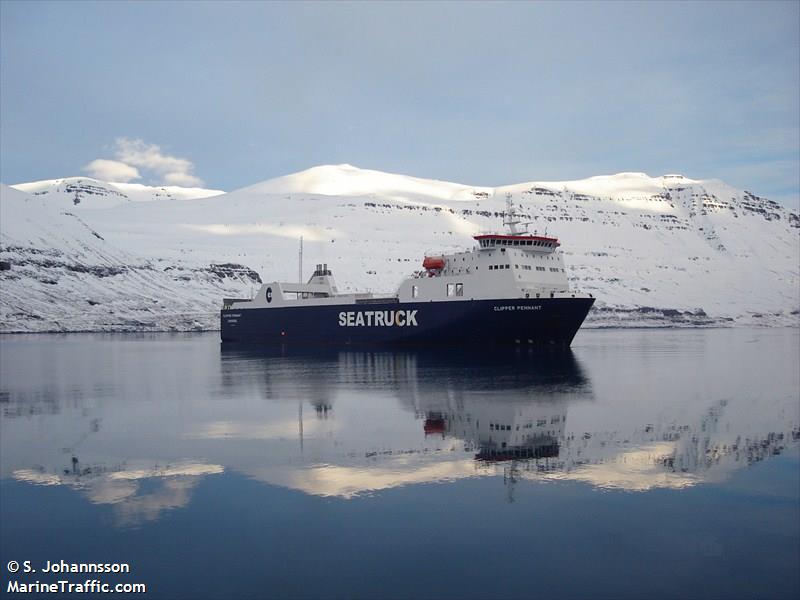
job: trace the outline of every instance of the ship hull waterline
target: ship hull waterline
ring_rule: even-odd
[[[290,344],[368,344],[391,345],[468,344],[493,345],[524,344],[569,346],[594,302],[594,298],[563,298],[552,298],[417,302],[401,303],[397,302],[237,309],[221,310],[221,339],[223,343]]]

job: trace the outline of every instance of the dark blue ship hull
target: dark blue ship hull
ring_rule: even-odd
[[[273,343],[374,344],[551,344],[569,346],[593,303],[594,298],[544,298],[538,299],[447,301],[412,303],[381,303],[271,308],[229,309],[221,311],[221,342],[269,344]]]

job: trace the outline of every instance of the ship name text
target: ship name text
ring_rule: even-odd
[[[416,315],[418,310],[391,310],[387,311],[344,311],[339,313],[339,326],[343,327],[366,326],[370,327],[377,326],[391,327],[392,326],[404,327],[417,326]]]

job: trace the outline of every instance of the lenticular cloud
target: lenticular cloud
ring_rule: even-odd
[[[95,159],[83,168],[92,176],[106,181],[125,182],[141,178],[140,169],[151,176],[162,184],[189,187],[198,187],[203,185],[204,181],[192,173],[194,166],[192,162],[187,159],[173,156],[162,152],[160,146],[153,144],[149,144],[142,140],[120,137],[115,140],[115,148],[114,152],[116,160],[102,159]]]
[[[140,179],[141,176],[137,168],[123,162],[105,159],[95,159],[83,168],[91,177],[109,182],[126,183],[136,179]]]

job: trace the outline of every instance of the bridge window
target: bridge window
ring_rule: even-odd
[[[463,296],[463,283],[456,283],[455,286],[455,295],[458,296]]]
[[[417,298],[418,296],[418,287],[417,285],[413,285],[412,287],[411,294],[412,298]]]
[[[451,283],[448,283],[446,289],[446,294],[449,298],[450,297],[454,296],[455,292],[455,284]]]

